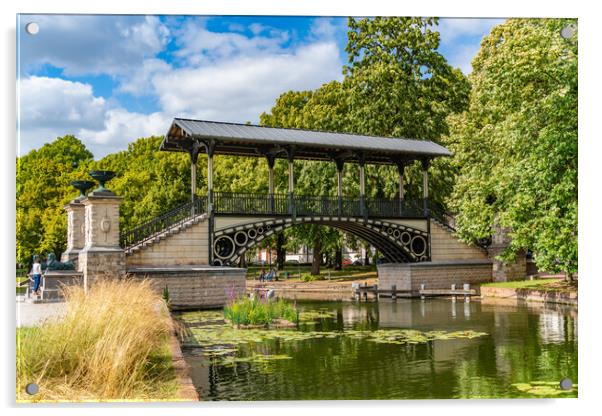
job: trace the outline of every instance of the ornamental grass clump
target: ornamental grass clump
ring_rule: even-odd
[[[235,325],[268,325],[272,323],[277,319],[283,319],[290,322],[296,322],[297,318],[297,310],[293,305],[283,300],[263,300],[257,299],[243,298],[230,302],[224,309],[224,317]]]
[[[65,289],[66,311],[64,319],[54,322],[47,322],[36,328],[20,328],[17,333],[17,400],[100,400],[157,399],[174,397],[177,389],[169,345],[170,317],[161,295],[154,291],[148,281],[121,280],[94,282],[87,294],[82,287],[69,287]],[[34,396],[25,395],[24,390],[27,383],[38,383],[39,393]]]

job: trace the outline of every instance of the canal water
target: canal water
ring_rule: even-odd
[[[368,302],[296,301],[301,317],[297,328],[272,330],[236,329],[224,324],[220,311],[188,312],[178,315],[189,330],[182,350],[192,370],[192,378],[202,400],[267,400],[408,399],[538,397],[577,397],[577,387],[567,392],[557,388],[560,379],[569,378],[577,385],[577,309],[561,306],[491,304],[474,301],[439,299]]]

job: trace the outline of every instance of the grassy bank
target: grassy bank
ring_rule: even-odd
[[[577,283],[568,283],[560,279],[537,279],[533,280],[523,280],[503,282],[486,283],[481,285],[483,287],[492,287],[514,289],[530,289],[544,291],[550,291],[569,292],[577,290]]]
[[[52,401],[166,399],[175,397],[177,389],[175,373],[172,367],[169,345],[170,318],[161,297],[152,291],[149,282],[121,281],[98,282],[86,294],[81,287],[69,287],[65,292],[67,311],[64,319],[32,328],[20,328],[17,333],[17,400],[45,400]],[[39,393],[29,397],[24,391],[25,385],[33,382],[39,385]]]

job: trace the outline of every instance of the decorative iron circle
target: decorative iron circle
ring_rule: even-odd
[[[405,231],[406,232],[401,233],[400,240],[402,243],[402,244],[407,246],[410,242],[411,242],[412,238],[409,232]]]
[[[256,229],[258,234],[260,234],[260,235],[264,233],[264,228],[262,226],[258,226],[260,227],[256,227],[258,228]]]
[[[412,238],[411,243],[411,249],[413,253],[417,256],[421,256],[425,254],[427,246],[426,241],[423,236],[417,235]]]
[[[420,257],[420,261],[426,261],[428,260],[427,256],[424,256],[424,255]]]
[[[402,232],[398,229],[394,229],[393,233],[393,237],[396,238],[396,239],[400,237],[401,233]]]
[[[265,227],[267,231],[271,230],[272,226],[269,224],[268,223]]]
[[[248,239],[248,238],[247,234],[243,231],[238,231],[234,236],[234,240],[237,245],[239,246],[243,246],[247,243]]]
[[[394,230],[392,227],[387,227],[387,234],[392,235]]]
[[[217,259],[216,258],[213,262],[213,266],[222,266],[223,264],[221,260]]]
[[[222,235],[215,240],[214,245],[214,252],[215,256],[222,260],[226,259],[230,257],[234,254],[235,248],[235,244],[234,240],[230,237],[225,235]]]
[[[247,232],[248,237],[253,240],[254,239],[257,237],[257,231],[254,229],[249,229]]]

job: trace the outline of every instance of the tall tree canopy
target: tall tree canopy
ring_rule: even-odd
[[[378,17],[363,19],[350,18],[347,49],[350,63],[344,68],[343,82],[330,82],[313,91],[290,91],[281,95],[269,113],[263,113],[260,118],[261,124],[271,126],[326,130],[383,136],[416,138],[437,141],[448,132],[446,119],[449,115],[467,109],[469,86],[463,74],[449,65],[439,51],[439,34],[435,29],[437,18]],[[334,163],[300,162],[301,170],[297,178],[299,192],[306,190],[313,194],[333,194],[336,188],[333,181],[336,176]],[[397,191],[397,175],[393,167],[367,166],[366,172],[368,196],[393,197]],[[431,185],[433,197],[440,202],[451,193],[454,174],[448,160],[436,160],[431,169]],[[420,167],[415,165],[406,170],[407,198],[420,198]],[[359,195],[358,167],[346,167],[344,192],[348,195]],[[327,241],[321,227],[308,227],[302,237],[314,242],[314,247],[319,239]]]
[[[93,169],[115,170],[117,176],[106,185],[124,199],[121,209],[121,228],[126,229],[149,219],[170,208],[187,201],[189,197],[190,181],[190,170],[187,154],[159,152],[160,137],[142,138],[130,144],[127,150],[109,155],[95,163],[92,155],[78,139],[72,136],[65,136],[54,141],[17,159],[17,262],[28,263],[33,253],[44,254],[52,252],[59,256],[66,248],[66,216],[62,207],[79,194],[69,183],[74,179],[91,179],[87,173]],[[199,182],[203,183],[205,176],[199,175]]]
[[[17,159],[16,180],[16,235],[17,263],[30,263],[32,254],[52,252],[59,253],[64,250],[66,237],[66,217],[62,208],[71,199],[77,196],[77,192],[70,186],[70,181],[81,178],[92,161],[92,155],[79,140],[72,136],[66,136],[57,139]]]
[[[510,259],[521,250],[532,250],[540,270],[565,271],[570,275],[577,270],[577,35],[565,40],[561,35],[561,29],[577,22],[569,19],[511,19],[493,29],[490,35],[483,39],[480,50],[472,63],[470,106],[465,113],[449,116],[450,134],[446,142],[455,154],[454,163],[460,173],[450,202],[457,212],[457,224],[464,239],[475,239],[489,237],[494,223],[511,231],[512,244],[503,257]]]

